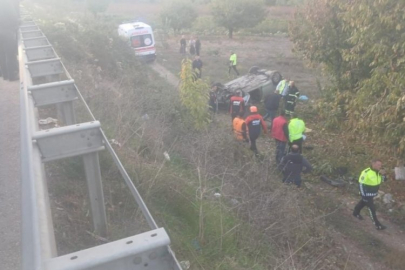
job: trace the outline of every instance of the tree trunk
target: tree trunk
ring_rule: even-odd
[[[228,36],[231,40],[233,37],[233,33],[234,29],[233,28],[229,28],[228,31]]]

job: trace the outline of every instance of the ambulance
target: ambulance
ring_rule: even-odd
[[[137,22],[124,23],[118,26],[118,35],[126,41],[127,41],[130,46],[134,49],[136,56],[139,56],[142,60],[149,61],[154,61],[156,57],[155,41],[153,33],[152,27],[142,22],[135,21]]]

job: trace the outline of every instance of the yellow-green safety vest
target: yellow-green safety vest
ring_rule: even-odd
[[[237,55],[236,54],[232,54],[230,57],[230,61],[234,67],[235,66],[237,65]]]
[[[279,86],[278,84],[279,88],[277,89],[275,90],[278,90],[280,95],[284,93],[283,92],[286,86],[287,80],[283,79],[285,80],[280,81]]]
[[[379,173],[375,171],[370,168],[367,168],[361,172],[361,174],[359,178],[359,183],[362,184],[370,186],[376,186],[380,185],[382,181],[382,177]]]
[[[291,142],[299,139],[303,137],[303,133],[305,130],[305,125],[304,121],[298,118],[294,118],[292,119],[291,119],[288,125],[289,137],[289,141]]]

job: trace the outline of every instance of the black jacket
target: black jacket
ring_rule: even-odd
[[[276,110],[279,108],[279,104],[281,97],[281,95],[277,93],[272,93],[268,95],[267,95],[264,100],[264,104],[266,109],[269,110]]]
[[[282,171],[287,174],[291,176],[294,176],[299,175],[302,173],[306,173],[311,172],[312,168],[311,164],[307,161],[305,157],[298,153],[288,153],[282,160],[280,164]]]

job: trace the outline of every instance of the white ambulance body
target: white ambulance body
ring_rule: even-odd
[[[136,55],[142,58],[147,61],[151,61],[155,60],[156,56],[155,41],[153,33],[152,27],[142,22],[132,22],[130,23],[126,23],[119,25],[118,30],[118,34],[127,41],[134,50]]]

